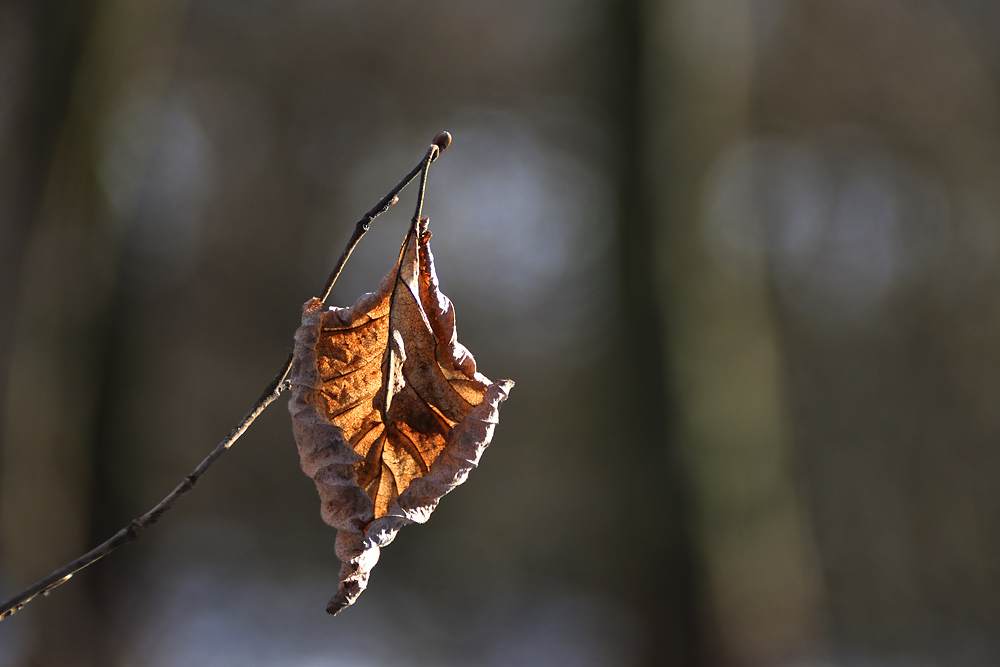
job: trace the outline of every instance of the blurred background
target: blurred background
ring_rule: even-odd
[[[318,291],[357,220],[419,160],[434,134],[447,128],[455,142],[431,170],[427,204],[442,287],[456,305],[460,335],[487,376],[517,381],[483,463],[423,527],[408,527],[384,553],[365,595],[336,620],[323,613],[336,584],[335,531],[322,524],[313,483],[301,473],[282,398],[154,529],[0,625],[0,665],[690,666],[695,667],[975,666],[1000,664],[1000,37],[1000,5],[990,0],[353,1],[349,0],[1,0],[0,34],[0,596],[5,598],[107,538],[158,501],[229,431],[268,383],[290,349],[301,303]],[[330,300],[348,306],[390,269],[413,210],[408,191],[360,245]]]

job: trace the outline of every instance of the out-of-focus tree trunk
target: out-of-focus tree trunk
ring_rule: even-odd
[[[72,408],[90,403],[90,396],[74,397],[71,392],[88,390],[75,382],[74,371],[94,354],[86,346],[86,337],[68,350],[43,349],[53,343],[50,333],[51,318],[36,319],[27,326],[14,314],[19,310],[57,312],[68,289],[38,275],[62,270],[66,257],[41,257],[63,240],[51,236],[62,236],[82,253],[86,247],[73,232],[42,231],[41,218],[56,213],[43,203],[51,197],[54,155],[66,150],[58,145],[67,120],[73,82],[90,26],[92,3],[47,2],[6,2],[0,8],[5,68],[2,158],[3,223],[0,227],[0,307],[7,316],[0,319],[0,348],[7,353],[0,363],[7,384],[3,389],[0,485],[0,535],[3,551],[5,596],[40,575],[50,559],[78,556],[87,527],[86,482],[91,464],[79,454],[78,411]],[[86,664],[94,627],[87,624],[85,590],[74,590],[56,605],[9,620],[24,643],[19,647],[31,664],[54,664],[52,660],[64,660],[66,664]],[[20,304],[20,296],[34,280],[46,280],[51,300],[45,304]],[[62,406],[52,390],[64,371],[67,375]],[[86,309],[92,303],[90,295],[73,293],[77,306]],[[57,634],[66,646],[81,647],[66,653],[58,650]],[[85,316],[78,333],[85,334]],[[64,632],[51,632],[57,624]],[[38,376],[49,372],[47,382]]]
[[[13,331],[14,318],[10,316],[17,298],[23,249],[39,204],[58,129],[63,123],[70,94],[70,82],[78,61],[91,3],[69,3],[58,0],[19,1],[8,0],[0,3],[0,154],[0,171],[4,176],[0,181],[0,311],[9,315],[0,319],[0,377],[5,377],[9,362],[9,341]]]
[[[655,213],[657,187],[643,173],[650,159],[647,68],[650,45],[659,37],[650,30],[645,2],[633,0],[611,4],[609,52],[611,88],[606,92],[617,127],[619,243],[623,343],[619,347],[627,353],[620,359],[631,381],[618,412],[633,417],[619,422],[621,442],[617,446],[629,445],[627,473],[632,487],[631,520],[624,530],[640,558],[632,565],[641,577],[633,583],[633,595],[648,624],[646,631],[650,641],[640,664],[653,665],[673,664],[697,667],[714,663],[701,604],[704,582],[694,535],[694,511],[690,473],[679,450],[674,424],[678,415],[675,395],[670,391],[664,341],[665,329],[656,287],[657,275],[654,243],[658,219]],[[671,155],[675,147],[668,142],[658,148]],[[668,79],[656,83],[671,89],[674,82]]]
[[[1000,309],[997,300],[1000,220],[1000,108],[996,66],[985,59],[996,45],[996,5],[990,2],[808,1],[789,4],[773,27],[754,93],[755,115],[763,130],[794,142],[831,175],[823,186],[840,217],[820,216],[818,258],[836,256],[847,223],[864,233],[851,255],[853,274],[865,269],[865,248],[877,247],[875,267],[892,279],[868,282],[853,299],[874,299],[871,309],[847,321],[828,317],[778,274],[777,289],[795,399],[795,416],[828,594],[830,641],[835,659],[943,664],[995,664],[1000,647],[998,507],[1000,367]],[[808,266],[798,282],[813,280],[817,270]]]
[[[25,184],[22,197],[14,199],[14,222],[6,232],[24,239],[19,277],[11,281],[23,296],[11,296],[11,351],[3,404],[2,476],[0,480],[0,524],[8,585],[18,588],[81,554],[93,543],[92,526],[103,522],[92,513],[102,506],[103,490],[94,485],[101,463],[95,436],[110,350],[108,325],[113,307],[122,226],[107,203],[100,181],[104,124],[136,84],[154,88],[165,83],[171,44],[183,2],[132,3],[110,0],[84,12],[77,3],[27,13],[23,29],[44,45],[48,28],[60,33],[51,39],[71,46],[56,65],[39,58],[37,68],[43,75],[25,104],[51,110],[65,106],[65,114],[48,116],[33,144],[26,140],[4,156],[8,163],[21,159],[22,166],[11,171]],[[33,643],[25,650],[31,665],[109,664],[103,632],[113,629],[104,622],[94,584],[62,587],[47,601],[37,601],[6,623],[19,623]],[[35,76],[34,67],[28,63],[25,76]],[[65,97],[66,105],[52,101]]]
[[[744,0],[678,0],[648,4],[643,22],[648,46],[641,74],[643,114],[640,163],[635,175],[648,195],[645,221],[653,301],[665,310],[667,326],[661,342],[672,376],[677,417],[670,432],[681,452],[676,459],[686,464],[693,492],[693,537],[706,583],[700,602],[713,623],[714,658],[718,664],[748,666],[784,664],[813,654],[819,641],[820,586],[808,523],[794,487],[789,426],[783,391],[783,361],[764,274],[737,273],[713,256],[706,240],[706,186],[716,162],[749,137],[749,90],[753,61],[751,3]]]

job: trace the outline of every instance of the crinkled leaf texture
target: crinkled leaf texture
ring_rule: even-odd
[[[477,371],[474,357],[457,340],[453,305],[439,290],[425,218],[412,224],[396,265],[381,282],[377,292],[362,295],[352,307],[323,309],[323,303],[315,298],[303,305],[302,325],[296,332],[289,407],[303,471],[315,481],[321,500],[322,520],[338,530],[336,552],[342,563],[339,588],[326,609],[333,615],[352,604],[364,589],[382,548],[391,542],[402,525],[426,522],[442,496],[463,482],[491,440],[500,406],[514,382],[505,380],[494,383]]]

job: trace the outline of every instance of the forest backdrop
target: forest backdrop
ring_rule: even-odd
[[[443,291],[456,303],[459,334],[487,376],[517,381],[481,467],[422,527],[408,527],[385,553],[362,600],[334,620],[322,611],[337,582],[333,530],[321,524],[314,485],[300,472],[284,400],[279,401],[177,507],[141,538],[0,625],[0,665],[518,665],[743,667],[997,664],[1000,660],[1000,272],[1000,5],[990,0],[354,1],[346,0],[0,0],[0,573],[3,598],[107,538],[161,498],[227,433],[266,385],[290,349],[301,303],[317,292],[357,220],[419,159],[433,135],[447,128],[455,142],[432,169],[426,204]],[[394,260],[411,210],[411,192],[362,241],[330,300],[344,306],[375,286]]]

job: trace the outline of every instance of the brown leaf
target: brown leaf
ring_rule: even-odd
[[[302,326],[296,332],[289,407],[303,471],[315,481],[320,496],[322,520],[338,529],[336,552],[342,563],[339,589],[327,608],[334,614],[353,603],[366,586],[370,570],[377,561],[380,548],[390,543],[402,525],[426,522],[442,496],[463,482],[489,443],[498,417],[498,407],[514,383],[508,380],[493,383],[477,371],[474,357],[457,340],[453,305],[439,290],[425,218],[412,224],[395,267],[383,278],[377,292],[365,294],[351,307],[323,309],[323,303],[314,298],[303,306]]]

